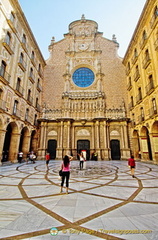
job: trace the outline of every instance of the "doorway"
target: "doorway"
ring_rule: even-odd
[[[77,143],[77,153],[79,153],[83,150],[86,150],[86,157],[87,159],[85,160],[89,160],[90,158],[90,141],[88,140],[78,140]]]
[[[120,160],[120,141],[118,140],[112,140],[110,141],[111,155],[111,159],[114,160]]]
[[[55,159],[56,158],[56,154],[57,142],[56,140],[48,140],[48,146],[47,150],[50,154],[50,159]]]

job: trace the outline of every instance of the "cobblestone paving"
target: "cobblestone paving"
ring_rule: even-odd
[[[60,194],[60,180],[58,174],[61,165],[61,161],[50,160],[49,169],[50,170],[46,171],[45,161],[38,161],[34,164],[28,163],[5,165],[0,167],[0,239],[11,240],[21,239],[46,240],[95,240],[100,239],[115,240],[119,239],[136,240],[145,240],[149,239],[158,240],[158,166],[150,163],[137,162],[135,178],[132,178],[126,161],[87,161],[84,169],[80,171],[78,161],[71,162],[71,173],[69,194]]]

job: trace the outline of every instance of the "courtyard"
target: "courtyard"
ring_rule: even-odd
[[[126,161],[87,161],[84,169],[80,171],[78,161],[71,161],[71,173],[69,190],[69,194],[64,193],[60,194],[60,181],[58,173],[61,165],[61,161],[51,160],[49,166],[48,172],[44,161],[36,161],[36,164],[22,162],[24,163],[7,164],[0,167],[0,239],[11,240],[21,239],[34,240],[92,240],[103,239],[118,240],[116,239],[137,240],[158,239],[158,231],[157,227],[158,217],[158,166],[148,162],[136,162],[135,178],[132,178]]]

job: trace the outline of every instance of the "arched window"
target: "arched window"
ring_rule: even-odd
[[[34,69],[30,68],[30,77],[33,78],[33,70]]]
[[[24,56],[22,52],[20,55],[20,63],[23,64],[24,60]]]
[[[10,16],[10,20],[11,20],[13,24],[15,20],[15,16],[13,12],[11,12]]]
[[[137,57],[138,55],[137,49],[135,47],[134,53],[134,57]]]
[[[31,56],[31,60],[35,61],[34,60],[35,56],[34,51],[32,51]]]
[[[0,76],[4,77],[6,69],[7,64],[6,63],[6,62],[2,60],[0,70]]]
[[[19,91],[20,91],[21,79],[18,77],[17,81],[16,90]]]
[[[22,41],[23,44],[26,44],[26,36],[27,35],[23,34]]]
[[[17,115],[18,107],[18,101],[16,99],[14,102],[13,113],[13,115]]]
[[[158,16],[158,9],[157,5],[154,9],[154,14],[155,20]]]
[[[9,46],[11,43],[11,34],[8,32],[7,32],[5,41]]]
[[[147,38],[147,34],[145,30],[144,29],[142,36],[143,40],[146,40]]]

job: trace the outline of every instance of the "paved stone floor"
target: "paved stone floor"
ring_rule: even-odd
[[[87,161],[85,170],[79,171],[79,161],[74,161],[70,164],[72,169],[71,174],[69,194],[60,194],[60,180],[58,174],[61,162],[51,160],[49,166],[49,171],[46,170],[44,161],[38,161],[34,164],[28,163],[5,165],[0,167],[0,239],[11,240],[21,239],[44,240],[89,240],[106,239],[115,240],[120,239],[135,240],[158,239],[158,166],[149,163],[137,162],[135,178],[131,177],[126,161]]]

